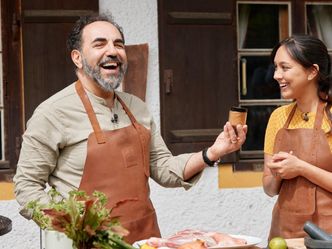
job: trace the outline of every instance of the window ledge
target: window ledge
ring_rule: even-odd
[[[9,169],[10,168],[9,161],[4,160],[0,160],[0,171],[3,169]]]
[[[245,171],[262,172],[264,168],[264,159],[240,159],[239,161],[235,162],[233,166],[233,170],[234,172]]]
[[[10,169],[9,166],[9,162],[7,161],[0,161],[0,182],[12,182],[15,173],[14,169]],[[6,168],[4,167],[1,166],[6,166]]]

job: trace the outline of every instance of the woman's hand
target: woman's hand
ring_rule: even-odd
[[[243,143],[245,142],[247,130],[247,125],[237,125],[236,129],[236,131],[228,121],[224,126],[223,133],[222,131],[216,139],[213,145],[208,149],[207,154],[211,161],[212,160],[218,160],[218,159],[226,154],[239,150]]]
[[[301,175],[302,167],[303,169],[304,162],[294,155],[293,156],[292,150],[290,153],[284,152],[280,152],[273,155],[271,160],[267,164],[266,166],[270,169],[272,174],[279,177],[283,179],[291,179]]]

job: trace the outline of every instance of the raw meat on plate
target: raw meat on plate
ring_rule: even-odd
[[[146,243],[148,245],[157,248],[165,247],[170,248],[178,248],[183,245],[197,241],[203,242],[205,248],[217,247],[234,246],[243,245],[248,244],[246,240],[233,237],[227,234],[222,233],[218,232],[209,232],[198,230],[187,229],[176,233],[168,238],[159,238],[153,237],[147,240]],[[194,245],[199,247],[199,244],[191,244]],[[193,247],[188,247],[191,248]],[[180,248],[183,249],[185,248]]]

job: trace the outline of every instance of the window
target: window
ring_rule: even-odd
[[[22,84],[21,63],[20,23],[19,18],[19,6],[18,1],[1,1],[1,28],[0,35],[1,39],[0,54],[0,133],[0,181],[11,181],[15,171],[23,127],[22,124],[22,101],[21,88]]]
[[[306,33],[315,36],[323,41],[326,45],[328,49],[332,52],[332,3],[306,3],[305,7],[306,25]]]
[[[3,91],[3,76],[2,57],[2,48],[1,29],[0,32],[0,162],[5,160],[5,156],[4,149],[5,148],[4,143],[4,110]],[[8,168],[8,164],[0,164],[0,169],[4,168]],[[1,26],[1,5],[0,7],[0,28]]]
[[[237,30],[238,78],[238,101],[240,106],[248,109],[248,114],[247,123],[250,128],[248,131],[247,138],[239,153],[239,162],[234,165],[236,170],[251,169],[258,170],[262,170],[263,166],[263,152],[265,132],[269,117],[272,111],[277,107],[288,102],[281,98],[278,83],[273,79],[274,67],[270,60],[270,54],[274,46],[281,40],[287,37],[291,34],[290,13],[290,3],[280,2],[281,3],[261,2],[237,2]]]
[[[4,111],[3,92],[3,81],[2,74],[3,76],[2,67],[2,48],[0,43],[0,161],[1,161],[5,160],[4,155],[5,155],[4,150]],[[1,38],[1,33],[0,35],[0,40]]]
[[[56,63],[54,58],[60,58],[62,54],[66,53],[65,42],[57,42],[65,40],[73,22],[81,15],[85,15],[94,12],[98,12],[98,0],[86,0],[82,1],[68,0],[65,7],[61,1],[47,1],[31,0],[29,1],[1,1],[1,21],[2,49],[0,54],[2,58],[2,64],[0,80],[0,180],[11,181],[14,175],[20,151],[25,124],[25,113],[33,108],[32,103],[37,105],[56,91],[63,86],[73,81],[73,77],[69,79],[68,74],[75,76],[72,67],[72,62],[64,57],[60,59],[61,63]],[[50,46],[50,39],[53,46],[49,53],[40,53],[40,48],[46,48]],[[59,65],[56,67],[46,67],[50,62],[49,58],[52,58],[52,63]],[[34,74],[25,69],[29,66],[34,69],[37,68]],[[31,45],[30,49],[25,49],[28,41]],[[49,23],[49,26],[45,27],[44,23]],[[26,77],[34,80],[29,82]],[[47,68],[47,73],[43,73],[45,68]],[[29,54],[38,55],[38,56],[29,56]],[[31,95],[25,95],[27,91]],[[66,11],[60,11],[65,8]],[[31,35],[27,38],[27,34]],[[39,61],[43,62],[38,64]]]

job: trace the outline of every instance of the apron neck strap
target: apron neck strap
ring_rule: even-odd
[[[135,118],[127,106],[121,98],[114,92],[115,96],[120,103],[123,108],[134,126],[136,126],[137,121],[136,120]]]
[[[83,87],[83,86],[79,79],[77,82],[76,80],[75,87],[77,92],[84,106],[89,118],[91,124],[95,134],[98,144],[101,144],[106,142],[103,131],[101,129],[99,123],[97,119],[91,103]]]
[[[322,122],[324,114],[324,111],[325,103],[321,101],[319,101],[317,108],[315,121],[314,128],[316,130],[322,129],[321,128]]]
[[[283,128],[288,128],[291,120],[296,110],[297,104],[295,104],[292,109],[289,115],[288,116],[288,117],[285,123]]]
[[[317,149],[319,145],[319,138],[320,138],[319,134],[321,130],[321,127],[324,114],[324,103],[321,101],[319,101],[316,112],[316,116],[313,131],[313,135],[311,144],[311,148],[312,154],[311,154],[313,163],[314,162],[317,162]]]
[[[321,127],[323,117],[324,113],[324,103],[321,101],[319,101],[316,112],[315,122],[314,124],[314,128],[315,130],[319,130]],[[297,107],[297,104],[295,104],[290,113],[285,123],[283,128],[288,128],[289,125],[291,120],[293,117]]]

